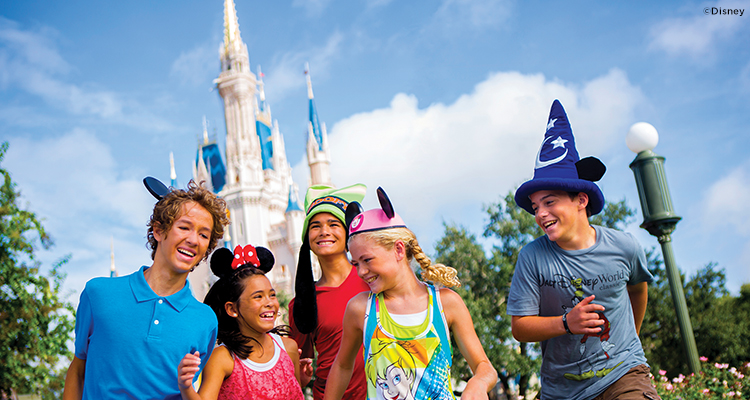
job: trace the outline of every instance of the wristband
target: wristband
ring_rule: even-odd
[[[562,319],[565,331],[569,334],[571,335],[573,334],[570,330],[567,321],[567,313],[565,313],[564,315],[563,313]]]

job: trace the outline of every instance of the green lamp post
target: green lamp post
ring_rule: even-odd
[[[671,244],[671,235],[681,218],[674,213],[670,193],[668,188],[664,166],[665,158],[656,154],[652,151],[658,142],[658,133],[652,125],[644,122],[640,122],[631,126],[626,138],[626,143],[630,150],[638,154],[629,167],[634,173],[644,220],[640,227],[646,229],[649,233],[657,238],[661,246],[666,270],[680,330],[685,355],[691,372],[696,373],[700,371],[700,364],[691,323],[689,316],[680,275],[675,259]]]

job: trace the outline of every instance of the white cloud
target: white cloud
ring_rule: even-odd
[[[377,186],[383,186],[393,200],[398,212],[411,224],[423,232],[439,232],[441,220],[466,223],[465,209],[476,210],[476,218],[481,218],[481,205],[492,202],[532,176],[535,155],[543,138],[550,106],[555,97],[561,100],[569,116],[581,155],[601,155],[616,143],[621,143],[623,134],[632,120],[633,108],[644,99],[640,90],[632,85],[621,70],[613,70],[605,75],[579,85],[547,80],[542,74],[526,75],[516,72],[495,73],[475,86],[473,92],[460,97],[452,104],[435,103],[420,109],[416,96],[400,93],[393,98],[389,107],[355,115],[336,123],[329,132],[333,181],[340,186],[361,182],[367,184],[372,193]],[[295,167],[297,183],[307,171],[306,159]]]
[[[133,271],[150,260],[145,245],[146,223],[154,202],[141,183],[142,176],[120,176],[110,148],[88,131],[77,129],[62,136],[40,140],[35,140],[24,137],[9,138],[10,146],[2,166],[8,170],[22,195],[21,202],[23,207],[37,214],[41,218],[47,231],[54,239],[56,246],[40,259],[47,266],[64,254],[71,254],[72,258],[67,268],[68,276],[66,287],[80,293],[86,280],[94,276],[107,275],[109,268],[110,237],[114,237],[118,264],[123,272]]]
[[[196,47],[186,52],[182,52],[172,65],[169,73],[170,77],[179,81],[183,84],[196,86],[206,84],[211,85],[212,81],[215,77],[218,66],[217,56],[218,50],[207,44],[196,46]]]
[[[750,13],[750,2],[741,0],[729,0],[712,3],[705,3],[701,6],[696,5],[694,10],[697,15],[689,18],[672,18],[660,22],[651,29],[652,40],[649,47],[656,50],[663,50],[672,55],[679,55],[684,54],[697,58],[711,53],[712,47],[719,41],[730,37],[747,24],[743,22],[746,16],[724,15],[711,15],[713,9],[731,9],[738,8]]]
[[[340,32],[334,32],[327,40],[324,46],[310,48],[299,52],[290,52],[275,57],[272,65],[265,78],[267,98],[273,102],[278,102],[290,92],[305,86],[305,80],[303,76],[305,63],[309,62],[314,85],[316,79],[327,77],[330,65],[339,55],[344,37]]]
[[[709,187],[704,194],[704,200],[703,204],[705,205],[703,217],[704,222],[709,229],[722,229],[728,226],[734,228],[736,234],[748,236],[746,225],[743,218],[737,218],[737,215],[741,215],[744,211],[744,199],[750,198],[750,164],[744,164],[746,165],[737,167]]]
[[[114,92],[100,89],[94,83],[72,83],[67,76],[74,68],[67,63],[57,48],[55,42],[56,33],[47,27],[34,30],[24,30],[16,22],[0,17],[0,85],[3,89],[14,88],[40,98],[49,105],[76,116],[92,116],[112,122],[133,126],[147,127],[151,130],[171,130],[171,124],[134,100],[130,100]],[[12,117],[4,119],[10,121]]]

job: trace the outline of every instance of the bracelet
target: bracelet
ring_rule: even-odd
[[[566,332],[571,335],[573,334],[570,330],[567,321],[567,313],[564,313],[562,317],[563,324]]]

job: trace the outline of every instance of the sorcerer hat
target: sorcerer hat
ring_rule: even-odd
[[[345,220],[345,211],[350,202],[359,202],[364,199],[367,187],[363,184],[355,184],[338,189],[329,186],[319,185],[308,188],[305,198],[305,208],[306,216],[303,224],[302,235],[302,245],[299,253],[295,284],[295,300],[292,317],[297,328],[301,333],[310,333],[317,327],[317,311],[316,292],[310,256],[310,247],[308,237],[308,228],[310,220],[318,213],[326,212],[332,214],[344,224]]]
[[[591,215],[598,214],[603,208],[605,201],[603,194],[600,189],[594,182],[598,181],[604,175],[606,168],[602,162],[594,157],[579,158],[571,128],[565,111],[559,100],[554,100],[551,109],[544,139],[536,157],[533,179],[522,184],[517,190],[514,197],[517,205],[533,215],[534,213],[529,196],[540,190],[561,190],[574,193],[583,192],[588,195]]]

